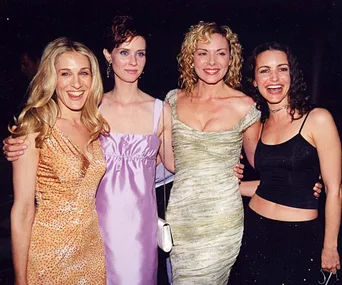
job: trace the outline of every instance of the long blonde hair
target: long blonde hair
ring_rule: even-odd
[[[91,134],[88,144],[98,138],[100,134],[106,135],[109,131],[109,126],[100,113],[98,108],[103,96],[103,87],[98,62],[93,52],[81,43],[62,37],[56,39],[48,44],[43,53],[37,73],[31,82],[29,87],[30,95],[24,108],[16,120],[16,130],[10,130],[14,137],[25,136],[30,133],[38,133],[35,143],[38,148],[42,147],[43,142],[60,115],[60,109],[57,102],[57,96],[55,92],[57,84],[57,74],[55,68],[56,60],[63,54],[67,52],[77,52],[87,57],[90,63],[90,67],[92,76],[92,82],[88,97],[81,112],[81,121]]]
[[[216,33],[225,37],[228,43],[230,51],[230,62],[229,69],[223,81],[229,86],[235,89],[241,86],[241,69],[243,61],[242,56],[242,48],[238,40],[237,34],[233,33],[228,26],[224,26],[218,27],[216,23],[212,22],[210,23],[201,21],[199,24],[191,26],[185,37],[181,47],[181,51],[177,57],[178,63],[178,67],[180,74],[179,82],[182,89],[185,89],[186,94],[190,96],[195,86],[198,81],[198,77],[194,68],[194,53],[197,47],[198,41],[203,41],[207,43],[211,41],[211,35]]]

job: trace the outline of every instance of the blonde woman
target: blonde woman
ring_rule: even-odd
[[[17,128],[12,132],[12,136],[22,138],[27,146],[25,153],[13,162],[14,203],[11,213],[11,231],[16,285],[35,284],[105,284],[105,258],[103,244],[100,236],[95,205],[95,195],[99,182],[105,171],[105,163],[98,138],[100,134],[105,135],[108,131],[108,127],[97,108],[101,101],[103,92],[98,63],[93,53],[82,44],[61,37],[48,44],[44,51],[39,69],[30,86],[30,96],[16,123]]]
[[[178,58],[180,74],[181,90],[171,90],[166,98],[172,108],[173,131],[173,141],[175,161],[175,178],[167,211],[167,219],[172,226],[174,242],[171,258],[174,284],[227,284],[230,270],[239,252],[243,230],[243,207],[239,187],[238,178],[234,176],[233,167],[238,163],[242,145],[249,161],[253,165],[253,158],[259,130],[259,122],[260,112],[256,110],[254,102],[251,98],[236,89],[240,87],[241,49],[237,36],[227,26],[219,27],[214,23],[200,23],[191,27],[186,35]]]

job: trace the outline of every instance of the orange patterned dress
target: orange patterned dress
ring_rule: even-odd
[[[105,257],[103,244],[98,226],[98,221],[95,203],[95,196],[99,182],[105,171],[105,163],[100,144],[98,140],[93,143],[94,157],[90,162],[86,155],[59,129],[53,126],[50,136],[45,141],[40,153],[39,163],[37,172],[36,197],[37,206],[32,231],[28,259],[27,277],[29,285],[44,284],[48,285],[57,284],[89,284],[94,285],[105,284]]]

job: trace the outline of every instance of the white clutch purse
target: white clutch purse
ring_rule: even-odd
[[[158,217],[157,241],[158,245],[160,249],[167,253],[171,251],[173,245],[173,241],[172,237],[171,228],[169,224],[164,220]]]

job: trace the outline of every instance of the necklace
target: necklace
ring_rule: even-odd
[[[272,110],[270,109],[269,108],[269,112],[275,113],[281,111],[281,110],[286,108],[291,104],[287,104],[277,109]]]

